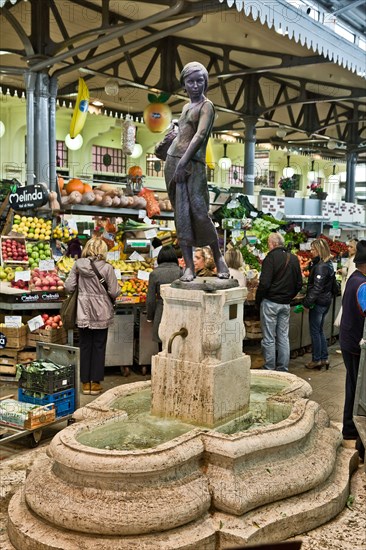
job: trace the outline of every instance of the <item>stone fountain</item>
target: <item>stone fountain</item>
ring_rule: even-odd
[[[217,550],[245,544],[278,541],[311,529],[329,520],[341,511],[348,497],[350,472],[357,466],[357,453],[340,447],[341,435],[318,404],[310,400],[311,388],[307,383],[290,374],[264,371],[251,376],[249,357],[242,353],[242,341],[244,336],[243,307],[246,290],[224,281],[209,281],[200,286],[189,282],[189,292],[182,283],[160,289],[165,303],[160,333],[164,350],[153,358],[152,381],[120,386],[109,391],[75,413],[76,423],[59,432],[50,444],[47,457],[37,463],[27,477],[24,489],[15,494],[9,505],[9,537],[15,549],[22,550],[149,550]],[[151,391],[151,414],[144,419],[128,411],[142,399],[148,410]],[[253,410],[254,387],[259,387],[258,410]],[[262,387],[269,389],[263,398]]]

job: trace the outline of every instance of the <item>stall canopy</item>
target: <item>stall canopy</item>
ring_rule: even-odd
[[[96,99],[102,103],[101,112],[117,116],[131,113],[137,120],[141,120],[148,92],[166,92],[170,94],[169,102],[174,115],[179,113],[186,98],[179,84],[179,74],[184,64],[194,59],[207,66],[210,76],[209,98],[216,104],[217,114],[214,131],[245,135],[245,117],[255,117],[257,142],[271,142],[275,146],[300,146],[310,152],[319,151],[336,159],[345,157],[347,151],[354,150],[359,161],[366,155],[365,92],[365,51],[357,45],[335,33],[330,23],[315,20],[306,7],[310,3],[279,0],[271,2],[220,0],[135,1],[99,0],[1,0],[1,92],[20,95],[25,92],[25,75],[43,72],[57,81],[57,96],[60,101],[75,102],[78,77],[83,76],[89,88],[92,101]],[[112,95],[106,85],[112,78],[117,85],[117,93]],[[361,32],[355,27],[355,36]]]

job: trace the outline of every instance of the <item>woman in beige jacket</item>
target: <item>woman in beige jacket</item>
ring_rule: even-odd
[[[112,303],[121,291],[112,266],[106,262],[107,246],[103,240],[96,238],[88,241],[82,253],[82,257],[75,262],[65,284],[66,292],[73,292],[78,286],[77,324],[79,331],[80,359],[80,374],[83,394],[98,395],[102,390],[100,383],[104,378],[105,355],[108,331],[108,327],[113,323],[114,311]],[[95,262],[95,266],[106,282],[108,289],[108,294],[93,269],[91,262]]]

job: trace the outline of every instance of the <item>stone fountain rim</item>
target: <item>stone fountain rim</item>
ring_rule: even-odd
[[[156,472],[160,470],[194,458],[200,455],[203,451],[214,452],[217,445],[224,441],[229,447],[224,455],[235,458],[240,450],[250,442],[249,454],[256,451],[258,446],[263,447],[263,438],[267,438],[269,447],[273,446],[273,439],[277,437],[277,433],[281,431],[281,438],[286,432],[290,433],[285,439],[289,444],[299,437],[293,434],[299,433],[301,437],[306,437],[311,428],[315,408],[320,407],[316,403],[300,396],[289,395],[284,391],[270,398],[291,406],[291,412],[285,419],[277,423],[230,435],[217,432],[211,429],[198,427],[191,430],[157,446],[145,449],[119,450],[101,449],[82,444],[77,439],[78,434],[88,430],[115,422],[117,417],[121,418],[121,414],[127,414],[120,410],[116,411],[116,415],[112,412],[103,418],[90,419],[76,423],[59,432],[51,443],[49,449],[49,454],[56,462],[65,467],[77,468],[77,464],[82,462],[82,468],[87,469],[88,465],[82,457],[88,456],[91,463],[93,457],[103,458],[103,464],[101,468],[103,472],[114,471],[116,467],[121,468],[120,459],[123,458],[123,472],[129,471],[136,474],[136,457],[141,461],[138,473]],[[134,384],[120,386],[123,390],[117,398],[135,393],[140,389]],[[292,384],[294,376],[283,373],[262,373],[258,376],[264,376],[268,378],[290,379]],[[150,382],[139,384],[140,388],[148,389]],[[91,469],[95,472],[96,465],[94,463]],[[116,388],[112,392],[115,401]]]
[[[98,397],[91,403],[80,409],[74,413],[74,418],[78,421],[84,409],[95,411],[100,410],[104,412],[106,408],[109,411],[121,411],[121,409],[114,409],[111,405],[117,400],[140,391],[151,388],[151,380],[147,381],[131,383],[118,386],[107,391]],[[262,370],[259,372],[251,371],[251,376],[256,377],[266,377],[281,380],[286,380],[289,382],[288,386],[279,391],[276,396],[292,395],[300,397],[310,397],[312,393],[312,389],[309,383],[304,380],[300,379],[295,375],[290,373],[276,371]]]

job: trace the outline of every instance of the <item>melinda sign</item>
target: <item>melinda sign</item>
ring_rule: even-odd
[[[45,186],[41,184],[36,184],[28,186],[22,187],[11,186],[11,192],[9,196],[9,203],[11,207],[15,210],[22,210],[31,208],[40,207],[46,204],[48,200],[49,193]]]

